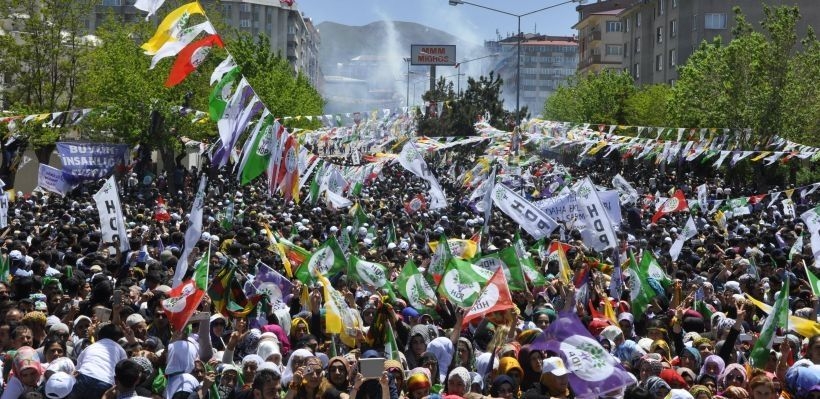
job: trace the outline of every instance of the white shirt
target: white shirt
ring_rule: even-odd
[[[80,374],[114,385],[115,367],[118,362],[128,358],[125,350],[117,343],[109,339],[102,339],[84,349],[77,359],[77,364],[76,371]]]

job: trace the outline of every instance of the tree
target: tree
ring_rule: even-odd
[[[625,102],[625,122],[630,125],[647,126],[663,126],[668,122],[667,109],[667,103],[671,94],[671,86],[664,84],[655,84],[641,87],[636,90]]]
[[[629,73],[606,70],[596,74],[578,75],[569,78],[566,84],[561,86],[547,99],[544,109],[544,114],[547,119],[580,123],[593,123],[622,124],[626,122],[626,103],[635,91],[634,81]]]

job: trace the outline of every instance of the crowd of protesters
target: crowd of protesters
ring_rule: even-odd
[[[573,289],[558,278],[558,265],[532,252],[548,284],[512,293],[516,307],[507,326],[484,320],[461,330],[463,311],[442,298],[432,304],[436,314],[422,314],[401,298],[389,299],[379,287],[366,287],[342,273],[330,279],[361,319],[361,339],[342,343],[324,332],[321,294],[313,286],[307,304],[295,294],[288,311],[268,315],[269,324],[252,329],[248,320],[215,313],[207,296],[199,308],[210,317],[192,321],[192,329],[174,334],[160,302],[167,297],[184,242],[186,220],[200,177],[195,170],[146,177],[126,173],[118,178],[131,251],[120,252],[118,243],[101,242],[99,217],[92,197],[101,183],[83,184],[64,197],[50,193],[19,193],[9,208],[9,227],[2,235],[2,253],[9,262],[10,281],[0,284],[0,342],[2,357],[3,398],[200,398],[217,399],[390,398],[573,398],[569,379],[574,370],[558,354],[536,349],[530,344],[565,310],[575,311],[591,333],[635,378],[635,384],[600,396],[616,398],[820,398],[820,336],[803,336],[787,328],[779,330],[764,368],[752,368],[747,359],[767,315],[746,300],[745,294],[771,305],[788,278],[790,309],[794,316],[816,321],[818,305],[805,273],[815,267],[805,225],[764,200],[753,205],[750,214],[731,218],[724,231],[706,211],[693,211],[699,234],[687,242],[676,262],[668,252],[690,213],[671,214],[650,224],[655,204],[623,204],[620,237],[622,246],[634,252],[651,251],[674,282],[640,315],[631,314],[628,289],[620,298],[607,298],[607,273],[592,269],[589,304],[572,305]],[[367,182],[358,199],[372,225],[352,231],[355,246],[348,249],[362,258],[385,265],[393,281],[409,259],[424,269],[431,260],[430,240],[440,236],[468,239],[480,231],[486,220],[466,202],[471,191],[454,177],[473,166],[484,147],[453,147],[448,158],[436,153],[428,159],[449,198],[446,210],[407,213],[403,205],[418,193],[427,193],[427,184],[395,164],[386,166],[378,177]],[[211,251],[211,274],[231,262],[251,277],[259,261],[284,273],[282,261],[270,248],[265,225],[309,251],[351,225],[346,209],[333,209],[324,203],[288,202],[269,196],[263,182],[239,187],[231,170],[210,171],[202,235],[197,245],[199,255]],[[718,171],[692,173],[686,164],[659,169],[653,162],[596,160],[565,166],[574,179],[588,176],[603,187],[619,172],[642,194],[668,193],[680,188],[692,199],[697,185],[708,184],[711,201],[761,194],[727,186]],[[519,226],[500,212],[493,212],[480,246],[484,255],[511,245]],[[370,344],[366,334],[380,316],[394,327],[401,361],[389,360],[384,347]],[[563,240],[572,246],[567,255],[576,272],[593,256],[612,264],[611,256],[587,249],[578,230],[569,227]],[[528,197],[537,197],[546,183],[528,172],[521,187]],[[381,376],[363,376],[361,360],[386,358]],[[597,316],[605,299],[616,303],[617,323]],[[154,218],[158,197],[163,196],[171,220],[161,223]],[[794,197],[798,215],[815,204],[814,194],[808,198]],[[802,253],[788,256],[796,239],[807,241]],[[223,223],[227,204],[234,203],[234,220]],[[395,243],[384,239],[388,225],[397,228]],[[709,314],[693,304],[697,288]],[[749,273],[750,260],[757,266],[757,273]],[[563,239],[558,230],[549,239]],[[521,233],[529,245],[535,241]]]

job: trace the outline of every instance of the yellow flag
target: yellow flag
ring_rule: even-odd
[[[342,322],[341,313],[338,305],[334,296],[334,289],[328,279],[319,273],[317,275],[318,281],[323,285],[326,328],[327,333],[341,334],[344,330],[344,326]]]
[[[174,36],[187,24],[191,15],[196,14],[205,14],[198,1],[183,5],[167,15],[159,25],[153,37],[141,46],[147,55],[154,55],[166,42],[178,40]]]
[[[557,249],[559,268],[558,278],[565,284],[572,284],[570,266],[565,252],[561,243],[557,243]]]
[[[618,323],[617,317],[611,303],[607,297],[603,302],[604,302],[604,315],[610,320],[617,325]]]
[[[784,191],[788,199],[791,199],[792,195],[793,195],[794,189],[788,189]]]
[[[478,248],[476,242],[471,240],[457,239],[448,239],[447,241],[452,255],[465,260],[469,260],[476,256]],[[428,244],[432,252],[435,252],[438,245],[438,241],[433,241]]]
[[[753,162],[759,161],[771,154],[771,151],[762,151],[759,155],[751,159],[752,163]]]
[[[810,337],[820,333],[820,324],[817,323],[810,320],[795,316],[789,315],[788,317],[789,329],[793,330],[802,336],[806,337]],[[767,313],[771,313],[772,306],[766,304],[755,299],[747,294],[746,293],[746,298],[761,310]]]
[[[272,232],[267,224],[264,224],[265,230],[270,245],[268,249],[269,251],[277,253],[282,261],[284,267],[288,278],[293,278],[292,265],[289,259],[286,254],[284,246],[276,240]]]
[[[715,214],[714,219],[718,226],[722,231],[726,232],[727,223],[725,215],[723,211],[722,210],[718,210]]]

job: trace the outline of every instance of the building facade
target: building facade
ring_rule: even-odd
[[[310,19],[301,14],[295,5],[291,6],[277,0],[207,0],[201,2],[206,9],[220,12],[223,22],[231,27],[254,36],[264,33],[270,40],[271,51],[287,58],[294,71],[303,73],[318,90],[321,82],[318,51],[320,42],[320,35]],[[102,0],[101,4],[95,7],[93,13],[86,21],[86,25],[92,34],[103,22],[111,14],[125,23],[134,23],[145,17],[143,12],[133,7],[136,0]],[[158,12],[157,23],[169,10],[165,7]]]
[[[622,23],[624,55],[622,68],[632,74],[638,84],[674,83],[678,78],[677,67],[688,59],[703,41],[711,42],[715,37],[720,37],[725,44],[731,40],[734,23],[733,7],[739,7],[748,20],[755,29],[761,29],[759,22],[764,18],[763,5],[759,0],[639,0],[624,8],[619,15]],[[764,2],[769,6],[777,6],[786,5],[799,7],[802,17],[798,24],[798,37],[804,37],[809,26],[820,27],[820,3],[815,0],[777,0]]]
[[[603,1],[601,2],[578,6],[576,9],[579,14],[579,22],[572,27],[578,31],[579,55],[578,72],[581,74],[596,73],[606,69],[621,69],[624,57],[623,34],[623,23],[619,15],[624,9],[625,1]]]
[[[574,75],[579,61],[579,48],[577,38],[570,36],[550,36],[538,34],[523,34],[519,44],[518,36],[511,36],[494,42],[485,42],[485,47],[489,52],[500,54],[495,67],[495,71],[503,80],[503,91],[502,96],[508,109],[514,109],[516,102],[516,94],[520,95],[520,108],[527,106],[531,115],[535,116],[542,113],[546,99],[570,76]],[[519,91],[517,79],[518,65],[517,61],[519,46],[521,51],[520,68],[521,86]]]

